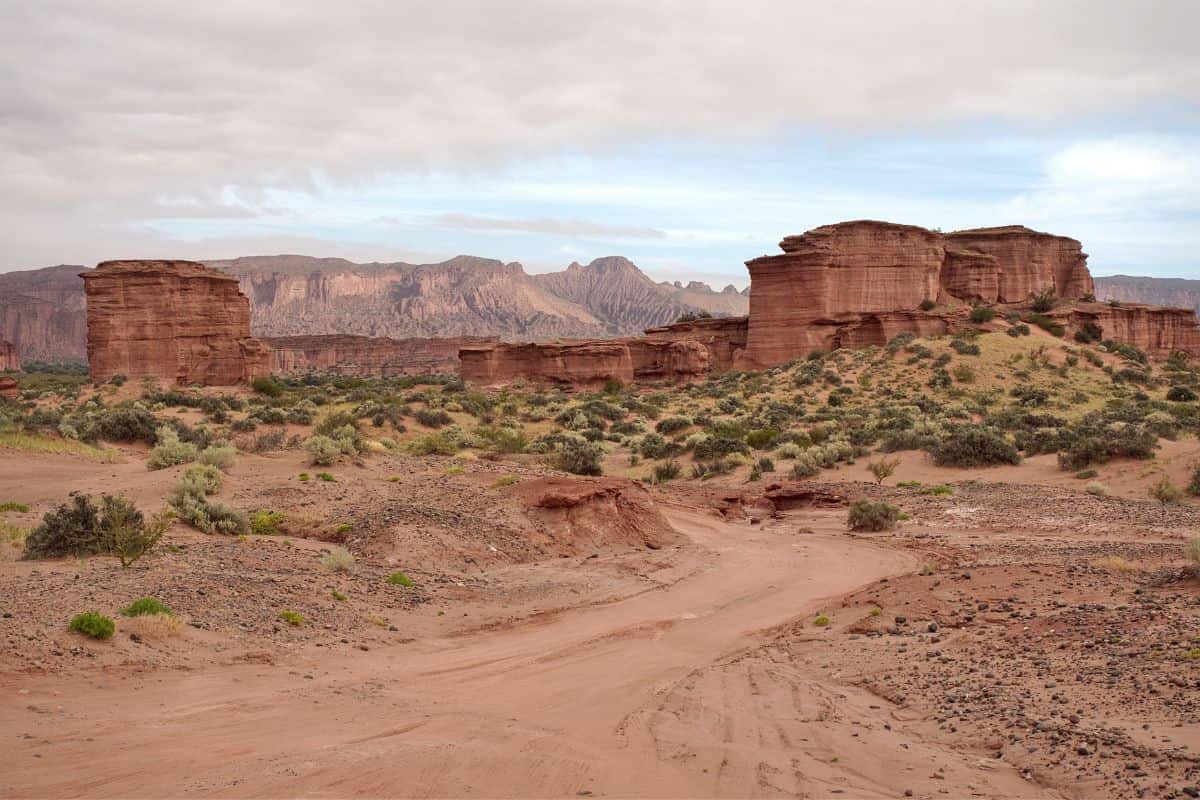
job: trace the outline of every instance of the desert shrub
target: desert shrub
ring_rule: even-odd
[[[353,566],[355,562],[354,556],[347,550],[339,547],[332,550],[321,558],[321,565],[324,570],[331,572],[345,572],[350,570]]]
[[[454,428],[449,428],[429,433],[415,438],[406,444],[406,448],[412,455],[452,455],[458,452],[464,445],[461,432]]]
[[[773,428],[751,430],[746,436],[746,443],[752,448],[758,450],[768,450],[773,446],[780,436],[780,432]]]
[[[198,474],[184,474],[168,496],[168,504],[182,521],[203,532],[211,534],[238,535],[250,533],[250,519],[242,512],[222,504],[209,502],[208,497],[210,483]]]
[[[501,488],[517,484],[522,480],[519,475],[504,475],[492,483],[492,488]]]
[[[660,435],[656,433],[647,433],[637,444],[637,452],[644,457],[648,459],[657,459],[664,458],[676,451],[678,447],[674,446]]]
[[[9,512],[26,513],[31,509],[28,505],[23,503],[12,501],[7,501],[0,504],[0,513]]]
[[[670,435],[686,429],[692,426],[692,420],[686,417],[679,416],[663,418],[656,424],[655,429],[658,433],[665,435]]]
[[[918,493],[922,495],[939,496],[951,496],[955,493],[952,487],[944,484],[933,485],[919,488]]]
[[[222,471],[227,472],[235,465],[237,450],[231,445],[214,445],[206,448],[199,453],[197,460],[200,464],[215,467]]]
[[[884,437],[881,443],[880,450],[885,453],[919,450],[930,450],[937,446],[938,438],[931,433],[912,430],[902,430],[891,433]]]
[[[876,480],[877,484],[882,484],[883,480],[893,475],[899,463],[899,458],[883,458],[868,463],[868,469]]]
[[[440,409],[426,409],[417,410],[414,415],[415,419],[421,424],[426,427],[433,428],[440,428],[445,425],[451,424],[453,421],[449,414],[445,411]]]
[[[830,618],[825,614],[821,614],[812,619],[812,624],[817,627],[827,627],[831,622]]]
[[[312,436],[305,440],[303,445],[309,456],[309,464],[316,466],[329,466],[335,463],[338,457],[342,452],[342,446],[331,437],[317,434]]]
[[[926,298],[919,303],[919,309],[926,312],[930,311],[936,307],[936,302],[930,299]]]
[[[174,428],[163,426],[158,429],[157,436],[158,443],[150,452],[147,462],[147,467],[152,470],[162,469],[167,467],[190,463],[196,460],[199,454],[197,446],[189,442],[182,442]]]
[[[155,548],[169,527],[173,515],[169,512],[160,512],[149,520],[127,499],[121,496],[103,495],[101,499],[101,511],[98,534],[99,552],[116,556],[125,569]]]
[[[952,372],[955,381],[965,384],[970,384],[975,382],[976,378],[976,373],[972,368],[965,364],[960,364],[955,366]]]
[[[976,467],[1000,464],[1019,464],[1020,456],[1015,446],[999,431],[980,425],[961,425],[950,429],[946,437],[941,440],[931,452],[935,464],[939,466]]]
[[[1036,325],[1046,331],[1057,337],[1061,337],[1065,335],[1065,328],[1060,322],[1051,317],[1047,316],[1043,313],[1031,313],[1025,317],[1025,321]]]
[[[980,324],[991,322],[996,316],[996,310],[987,306],[975,306],[970,313],[970,320],[975,323]]]
[[[1034,312],[1045,314],[1052,310],[1055,306],[1057,301],[1055,296],[1052,291],[1048,290],[1040,293],[1036,294],[1031,297],[1031,307]]]
[[[554,462],[558,469],[575,474],[586,475],[602,475],[602,468],[601,463],[604,453],[603,447],[595,443],[573,439],[568,439],[563,442],[555,456]]]
[[[761,472],[766,473],[770,473],[774,472],[776,468],[774,460],[768,457],[760,457],[754,466]]]
[[[1197,395],[1195,391],[1185,386],[1172,386],[1168,391],[1166,395],[1166,400],[1174,402],[1191,402],[1197,400]]]
[[[651,482],[655,484],[664,483],[677,478],[681,475],[682,471],[680,464],[676,461],[672,460],[667,462],[655,465],[651,474]]]
[[[855,531],[869,531],[874,532],[888,530],[894,527],[900,516],[900,509],[893,505],[882,501],[877,502],[866,499],[862,499],[852,503],[849,509],[847,524],[849,529]]]
[[[1171,503],[1175,503],[1181,500],[1183,496],[1183,491],[1176,485],[1172,482],[1168,476],[1164,475],[1150,487],[1149,493],[1151,497],[1157,500],[1164,506]]]
[[[158,421],[150,411],[138,407],[127,406],[109,409],[102,412],[92,421],[83,438],[90,441],[100,440],[114,442],[131,442],[138,441],[153,445],[157,440]]]
[[[953,339],[950,343],[950,347],[961,355],[977,356],[981,354],[981,350],[978,344],[961,339]]]
[[[793,475],[796,479],[803,479],[815,476],[820,472],[821,466],[809,452],[805,451],[798,455],[792,469]]]
[[[744,440],[723,436],[711,436],[695,446],[693,452],[696,459],[705,461],[736,453],[749,454],[749,447]]]
[[[304,615],[298,612],[290,610],[283,610],[279,615],[280,620],[292,626],[300,626],[304,624],[305,620]]]
[[[280,525],[284,522],[285,516],[282,512],[266,509],[260,509],[253,512],[250,516],[250,532],[255,535],[270,536],[280,534]]]
[[[1190,481],[1187,487],[1187,493],[1193,496],[1200,496],[1200,463],[1194,466]]]
[[[389,575],[386,582],[390,585],[397,585],[409,588],[415,585],[412,579],[403,572],[397,571]]]
[[[1031,330],[1027,324],[1020,323],[1011,326],[1006,330],[1006,334],[1014,338],[1022,336],[1027,336],[1031,335]]]
[[[503,425],[480,425],[475,430],[475,437],[488,452],[504,454],[511,454],[524,453],[529,443],[529,439],[523,429],[516,427],[510,427]]]
[[[70,620],[68,627],[70,631],[80,633],[94,639],[108,639],[112,637],[115,631],[115,624],[113,620],[95,611],[89,611],[77,615]]]
[[[42,522],[29,533],[25,542],[25,557],[30,559],[90,555],[99,552],[100,511],[89,495],[74,495],[69,502],[44,515]]]
[[[253,380],[250,387],[256,392],[262,395],[273,398],[278,397],[283,394],[283,386],[278,383],[270,377],[258,377]]]
[[[1091,481],[1085,487],[1085,491],[1089,494],[1095,496],[1106,496],[1108,492],[1107,487],[1102,483],[1095,481]]]
[[[1103,330],[1098,324],[1093,321],[1086,321],[1074,335],[1075,341],[1081,344],[1089,344],[1101,341],[1103,337]]]
[[[1191,537],[1185,546],[1185,555],[1192,564],[1194,570],[1200,570],[1200,536]]]
[[[181,476],[177,486],[185,486],[187,491],[203,495],[209,495],[217,493],[220,489],[222,484],[222,473],[216,467],[209,465],[200,465],[188,468]]]
[[[144,597],[134,601],[120,612],[123,616],[132,617],[147,615],[165,614],[169,615],[173,613],[170,608],[153,597]]]

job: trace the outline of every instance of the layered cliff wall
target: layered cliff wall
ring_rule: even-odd
[[[427,374],[458,374],[460,365],[459,350],[466,347],[479,347],[499,343],[495,337],[426,338],[399,339],[342,335],[266,338],[262,340],[270,350],[270,369],[273,374],[292,375],[318,373],[365,377],[384,377]]]
[[[53,361],[74,360],[82,361],[86,356],[86,306],[79,266],[61,265],[43,269],[0,274],[0,338],[11,343],[25,360]]]
[[[21,367],[21,362],[20,357],[14,345],[6,341],[0,340],[0,372],[11,371],[20,371]]]
[[[191,261],[110,261],[83,275],[87,300],[87,354],[92,378],[102,381],[119,374],[129,377],[153,377],[184,385],[236,385],[269,374],[269,352],[265,344],[251,337],[249,300],[238,291],[238,279]]]
[[[1070,334],[1084,329],[1085,325],[1098,326],[1103,340],[1111,339],[1121,343],[1134,345],[1153,358],[1166,358],[1178,350],[1193,356],[1200,356],[1200,327],[1195,312],[1188,308],[1174,308],[1134,304],[1110,305],[1106,303],[1087,302],[1077,304],[1056,314],[1064,323]]]
[[[1080,242],[1016,226],[976,229],[946,234],[914,226],[863,220],[819,227],[780,242],[782,253],[747,261],[752,286],[747,344],[738,366],[758,368],[784,363],[818,349],[884,344],[892,335],[906,331],[926,335],[949,332],[962,323],[959,316],[944,309],[922,310],[922,306],[1022,302],[1045,291],[1064,299],[1078,299],[1094,291]]]

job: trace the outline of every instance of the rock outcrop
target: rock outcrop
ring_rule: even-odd
[[[1172,308],[1139,304],[1122,304],[1118,306],[1095,302],[1081,302],[1053,314],[1063,321],[1068,333],[1072,335],[1088,326],[1093,332],[1097,327],[1103,340],[1111,339],[1119,343],[1134,345],[1153,358],[1165,358],[1177,351],[1200,357],[1200,329],[1195,312],[1188,308]]]
[[[19,395],[19,388],[17,380],[13,377],[0,375],[0,398],[11,399],[16,399]]]
[[[21,359],[14,345],[7,341],[0,340],[0,372],[11,371],[20,371],[21,367]]]
[[[86,357],[86,306],[79,266],[62,265],[41,269],[0,274],[0,338],[11,343],[22,358],[28,361],[83,361]]]
[[[656,549],[683,541],[683,537],[671,527],[644,486],[634,481],[612,478],[547,477],[519,483],[513,490],[525,503],[536,521],[554,529],[556,542],[560,547],[582,552],[616,546],[634,546]]]
[[[273,374],[293,376],[314,373],[332,374],[361,377],[382,377],[429,374],[457,374],[460,368],[459,351],[465,347],[480,347],[499,343],[495,337],[423,338],[399,339],[341,335],[266,338],[262,340],[270,350],[270,369]]]
[[[818,349],[883,344],[898,332],[908,331],[921,335],[945,333],[960,325],[959,315],[921,307],[942,304],[1022,302],[1044,291],[1069,300],[1089,295],[1094,289],[1079,241],[1014,226],[968,230],[945,234],[914,226],[863,220],[819,227],[799,236],[788,236],[779,244],[784,253],[747,261],[752,285],[747,345],[739,366],[758,368],[784,363]]]
[[[83,275],[87,300],[88,361],[93,380],[104,380],[119,374],[129,377],[154,377],[183,385],[237,385],[269,374],[269,352],[265,344],[250,336],[249,300],[239,292],[237,279],[198,263],[186,261],[106,261]]]
[[[596,389],[613,380],[626,384],[637,382],[684,382],[700,379],[712,371],[729,369],[745,344],[747,319],[743,317],[698,320],[649,329],[645,336],[610,340],[583,340],[517,344],[501,343],[463,348],[459,354],[463,380],[485,386],[501,385],[520,379],[537,384],[569,389]]]

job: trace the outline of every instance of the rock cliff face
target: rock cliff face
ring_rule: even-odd
[[[710,369],[717,371],[726,371],[733,368],[735,362],[746,346],[749,320],[746,316],[695,320],[647,329],[644,338],[653,341],[692,341],[700,343],[708,350]]]
[[[0,372],[9,371],[20,371],[21,367],[21,362],[20,357],[14,345],[6,341],[0,340]]]
[[[495,337],[424,338],[398,339],[341,335],[266,338],[262,340],[270,350],[270,368],[272,373],[291,376],[312,373],[334,374],[361,377],[382,377],[425,374],[458,374],[460,365],[458,354],[460,349],[499,343]]]
[[[658,284],[651,280],[627,259],[613,256],[594,260],[586,267],[574,262],[563,271],[532,276],[538,284],[559,297],[566,299],[587,310],[605,325],[606,333],[618,335],[640,330],[648,326],[665,324],[673,321],[694,307],[678,302]]]
[[[1113,299],[1126,303],[1136,303],[1179,308],[1191,308],[1200,314],[1200,280],[1191,279],[1138,277],[1118,275],[1119,276],[1095,277],[1096,297],[1101,301]]]
[[[1032,295],[1048,292],[1059,298],[1077,298],[1094,293],[1094,287],[1080,242],[1070,238],[1034,231],[1023,226],[1004,226],[953,232],[945,236],[948,245],[964,250],[989,255],[996,259],[998,270],[998,297],[987,302],[1015,303],[1025,301]]]
[[[1187,308],[1174,308],[1124,303],[1117,307],[1104,303],[1080,303],[1054,314],[1065,322],[1069,333],[1073,334],[1089,323],[1101,328],[1102,338],[1136,346],[1153,358],[1166,358],[1176,351],[1182,351],[1194,356],[1200,356],[1200,328],[1194,310]]]
[[[948,332],[961,323],[957,314],[920,309],[925,301],[943,304],[1021,302],[1047,290],[1059,298],[1076,299],[1094,291],[1080,242],[1015,226],[979,229],[943,234],[922,228],[875,221],[854,221],[821,227],[781,241],[782,254],[747,261],[752,284],[747,345],[739,366],[758,368],[783,363],[818,349],[883,344],[898,332],[909,331],[922,335]]]
[[[43,269],[0,274],[0,338],[13,344],[24,360],[58,361],[69,360],[82,361],[86,356],[86,310],[82,281],[79,276],[82,266],[63,265]]]
[[[249,301],[239,292],[237,279],[191,261],[110,261],[83,275],[87,299],[88,359],[92,378],[103,381],[117,374],[133,377],[151,376],[183,385],[236,385],[269,374],[269,352],[263,343],[250,337]]]

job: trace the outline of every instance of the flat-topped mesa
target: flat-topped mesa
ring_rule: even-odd
[[[498,344],[498,337],[414,338],[395,338],[345,335],[314,335],[265,338],[261,340],[270,348],[270,367],[273,374],[292,376],[317,373],[361,377],[387,377],[408,375],[457,374],[460,369],[459,352],[461,348]]]
[[[159,260],[104,261],[94,270],[83,274],[87,304],[88,361],[93,380],[101,381],[116,375],[159,378],[180,385],[224,386],[242,384],[269,374],[269,352],[265,344],[250,336],[250,308],[248,299],[239,291],[237,278],[195,262]]]
[[[0,372],[21,370],[21,361],[19,355],[15,346],[8,341],[0,340]]]
[[[739,366],[758,368],[783,363],[818,349],[884,344],[890,336],[906,331],[926,335],[950,332],[962,323],[957,314],[925,309],[934,304],[1021,302],[1045,292],[1062,299],[1077,299],[1092,294],[1093,285],[1079,241],[1018,226],[976,229],[945,234],[915,226],[860,219],[821,227],[780,241],[781,254],[760,257],[747,262],[752,286],[747,344]]]
[[[1136,346],[1152,358],[1166,358],[1178,351],[1200,357],[1200,324],[1193,309],[1155,306],[1123,303],[1115,306],[1108,303],[1081,302],[1052,313],[1062,321],[1070,335],[1086,329],[1099,330],[1101,339]]]
[[[1025,301],[1032,295],[1047,293],[1062,299],[1075,299],[1094,294],[1094,284],[1087,266],[1087,254],[1083,253],[1081,243],[1075,239],[1036,231],[1019,225],[956,231],[945,235],[946,246],[988,255],[996,259],[997,275],[997,296],[993,299],[984,298],[984,302],[1016,303]]]

